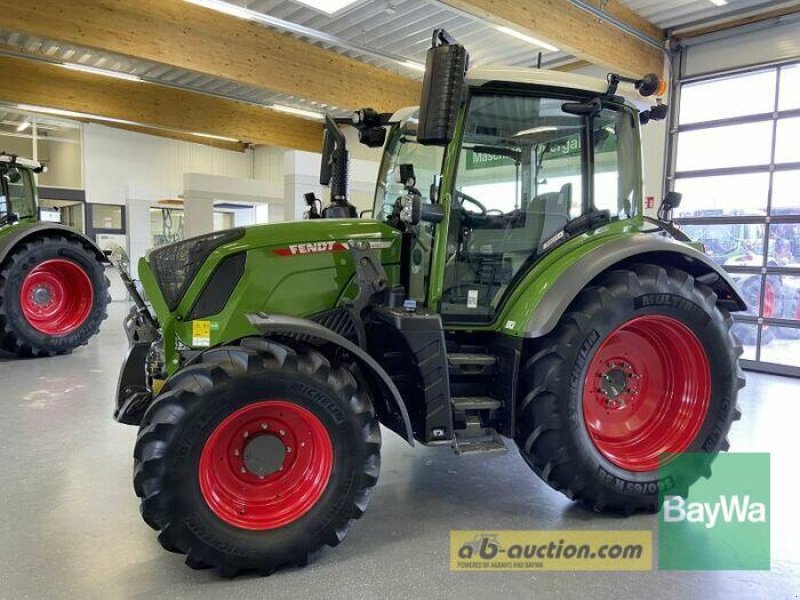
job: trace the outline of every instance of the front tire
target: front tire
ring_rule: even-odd
[[[716,294],[684,271],[637,264],[628,269],[606,273],[580,293],[551,334],[542,339],[524,366],[516,439],[523,458],[551,487],[592,508],[628,514],[638,511],[656,512],[659,488],[673,495],[685,495],[693,481],[710,474],[710,464],[715,454],[728,449],[727,435],[732,423],[740,417],[735,397],[745,382],[737,360],[742,351],[730,332],[732,321],[726,312],[716,305]],[[670,458],[687,451],[709,457],[692,472],[669,470]]]
[[[134,485],[145,522],[160,532],[159,541],[166,550],[187,555],[186,563],[193,568],[219,567],[225,577],[247,569],[266,575],[285,565],[304,565],[320,546],[340,544],[354,520],[363,514],[380,469],[380,428],[369,397],[347,366],[329,359],[314,347],[287,339],[280,342],[248,337],[240,345],[207,350],[197,362],[174,375],[144,416],[134,451]]]
[[[22,244],[7,258],[0,269],[0,348],[25,357],[42,357],[68,353],[82,345],[98,332],[101,324],[107,316],[107,307],[111,299],[108,291],[109,285],[104,268],[93,252],[78,241],[59,237],[47,237]]]

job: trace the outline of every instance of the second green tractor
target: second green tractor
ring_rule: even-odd
[[[740,348],[731,334],[731,312],[747,308],[727,275],[670,225],[669,208],[678,202],[671,194],[657,220],[643,217],[640,125],[665,114],[663,105],[645,106],[643,98],[655,94],[659,83],[653,75],[635,81],[612,75],[607,82],[534,69],[469,69],[466,49],[439,29],[428,55],[421,105],[388,115],[364,109],[348,120],[365,144],[384,148],[372,218],[356,218],[347,198],[347,151],[340,119],[327,117],[321,180],[331,188],[331,204],[322,211],[312,199],[309,220],[218,232],[153,250],[138,267],[150,304],[140,298],[125,325],[132,345],[121,372],[115,418],[140,428],[134,452],[134,486],[144,519],[167,550],[184,554],[191,568],[218,567],[225,576],[247,569],[266,574],[285,565],[304,564],[321,545],[338,545],[365,510],[380,471],[381,425],[413,444],[452,448],[458,455],[493,455],[514,444],[533,471],[549,485],[592,509],[625,514],[658,510],[659,491],[682,496],[727,444],[726,435],[739,414],[735,398],[744,381],[738,363]],[[709,457],[696,472],[670,472],[670,458],[688,451]]]

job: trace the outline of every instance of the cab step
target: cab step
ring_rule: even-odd
[[[454,449],[456,454],[460,456],[467,455],[484,454],[504,454],[509,451],[502,439],[496,431],[492,429],[486,429],[481,435],[477,435],[456,430],[455,434]]]
[[[451,373],[458,373],[466,375],[480,375],[494,373],[498,361],[497,356],[483,353],[450,353],[447,358]]]
[[[501,406],[501,402],[493,398],[485,396],[469,396],[465,397],[455,397],[451,398],[451,403],[455,412],[463,412],[475,410],[498,410]]]

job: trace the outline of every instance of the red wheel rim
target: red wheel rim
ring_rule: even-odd
[[[768,318],[774,316],[776,296],[773,284],[768,280],[765,284],[762,316]]]
[[[67,335],[81,327],[89,317],[94,301],[94,293],[91,281],[85,270],[78,264],[66,259],[52,259],[35,266],[24,278],[20,292],[20,302],[22,313],[26,320],[35,330],[48,335]]]
[[[229,525],[250,530],[270,530],[292,523],[308,512],[324,494],[333,466],[333,446],[327,430],[321,421],[310,411],[296,404],[280,400],[268,400],[251,404],[232,413],[216,427],[204,446],[199,462],[199,482],[203,497],[213,513]]]
[[[643,472],[657,469],[669,457],[661,456],[684,452],[696,437],[707,415],[711,392],[711,374],[708,358],[698,338],[686,325],[671,317],[651,315],[634,318],[613,330],[596,351],[589,365],[583,389],[583,415],[587,431],[595,447],[610,462],[629,471]]]

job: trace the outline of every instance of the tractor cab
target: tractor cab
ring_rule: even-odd
[[[429,307],[439,307],[443,322],[450,324],[488,323],[494,321],[518,279],[543,256],[576,235],[616,222],[630,222],[641,214],[642,190],[638,108],[617,95],[605,96],[605,87],[590,79],[560,74],[557,81],[552,75],[527,69],[475,70],[467,73],[467,85],[450,141],[419,139],[420,109],[406,109],[393,115],[376,188],[374,217],[403,231],[409,238],[405,279],[410,297]],[[419,218],[405,208],[414,201],[420,204]]]
[[[0,154],[0,227],[23,220],[32,222],[37,219],[38,206],[33,174],[44,171],[44,167],[38,162],[26,159],[22,159],[12,155]]]

